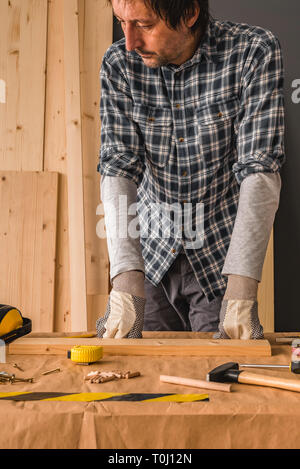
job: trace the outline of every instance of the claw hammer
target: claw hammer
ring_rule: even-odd
[[[209,381],[224,383],[225,382],[236,382],[246,384],[251,384],[279,388],[297,392],[300,392],[300,380],[292,379],[279,378],[274,376],[266,376],[245,371],[239,369],[239,364],[234,362],[229,362],[215,368],[208,373],[206,378],[208,382]]]

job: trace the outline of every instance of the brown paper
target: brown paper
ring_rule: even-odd
[[[231,393],[193,388],[160,382],[159,375],[170,375],[196,379],[205,379],[208,371],[226,361],[236,361],[235,357],[173,357],[105,357],[99,363],[88,366],[75,364],[65,357],[55,356],[15,356],[8,356],[7,361],[17,363],[25,372],[19,371],[8,363],[0,365],[0,370],[22,377],[34,377],[35,382],[0,385],[0,392],[37,391],[77,393],[81,392],[164,393],[204,393],[209,395],[209,401],[187,403],[105,402],[58,402],[42,401],[26,402],[0,401],[0,448],[19,449],[172,449],[225,448],[300,448],[299,428],[300,422],[300,393],[251,385],[233,384]],[[88,372],[97,371],[141,371],[141,377],[94,384],[84,380]],[[244,358],[239,363],[289,364],[291,349],[290,345],[272,345],[272,357]],[[298,376],[285,369],[250,369],[256,373],[298,379]],[[62,370],[48,376],[41,373],[58,367]],[[174,333],[163,333],[162,338],[174,337]],[[275,334],[265,337],[275,344]],[[190,332],[186,337],[193,337]]]

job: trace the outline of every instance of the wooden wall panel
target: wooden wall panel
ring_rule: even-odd
[[[43,171],[44,108],[45,93],[46,43],[47,21],[47,0],[0,0],[0,79],[6,83],[6,102],[0,105],[0,170]]]

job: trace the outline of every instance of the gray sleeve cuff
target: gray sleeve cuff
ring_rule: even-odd
[[[133,210],[134,214],[128,215],[129,208],[135,209],[137,198],[137,185],[132,181],[123,177],[118,177],[102,176],[100,184],[101,198],[104,207],[105,223],[107,239],[107,244],[110,263],[110,281],[117,275],[121,273],[133,270],[138,270],[145,272],[142,254],[139,233],[137,229],[133,231],[128,229],[130,223],[138,216],[136,210]],[[131,225],[137,227],[136,222]]]
[[[250,175],[244,179],[241,185],[238,209],[230,244],[222,271],[223,276],[233,274],[253,278],[260,282],[262,275],[262,271],[266,252],[272,228],[279,203],[281,187],[281,178],[279,172],[275,173],[258,173]]]

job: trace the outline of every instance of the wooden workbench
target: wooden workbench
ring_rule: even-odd
[[[6,364],[1,364],[1,371],[14,372],[17,376],[34,377],[35,383],[8,384],[0,386],[0,392],[26,391],[43,392],[62,392],[71,393],[90,392],[179,393],[207,393],[210,401],[179,403],[169,402],[76,402],[42,401],[14,402],[9,400],[0,401],[0,422],[5,431],[0,431],[0,448],[32,449],[79,449],[179,449],[220,448],[300,448],[299,428],[300,424],[300,393],[251,385],[233,384],[231,393],[197,389],[159,382],[159,375],[171,375],[204,380],[207,372],[216,366],[228,361],[280,364],[288,364],[290,357],[290,345],[275,345],[275,338],[285,334],[265,334],[272,347],[272,357],[233,357],[213,356],[209,357],[167,356],[105,356],[100,363],[87,366],[76,365],[62,355],[8,355]],[[98,370],[109,371],[118,369],[124,371],[140,371],[142,376],[137,378],[100,384],[92,384],[84,379],[88,372]],[[298,379],[287,370],[267,370],[257,369],[252,372]],[[43,372],[59,367],[61,371],[50,375],[42,375]],[[24,373],[12,367],[13,362],[24,368]],[[161,334],[161,337],[174,338],[177,333]],[[202,338],[211,338],[211,334],[201,334]],[[188,333],[189,338],[194,334]]]

